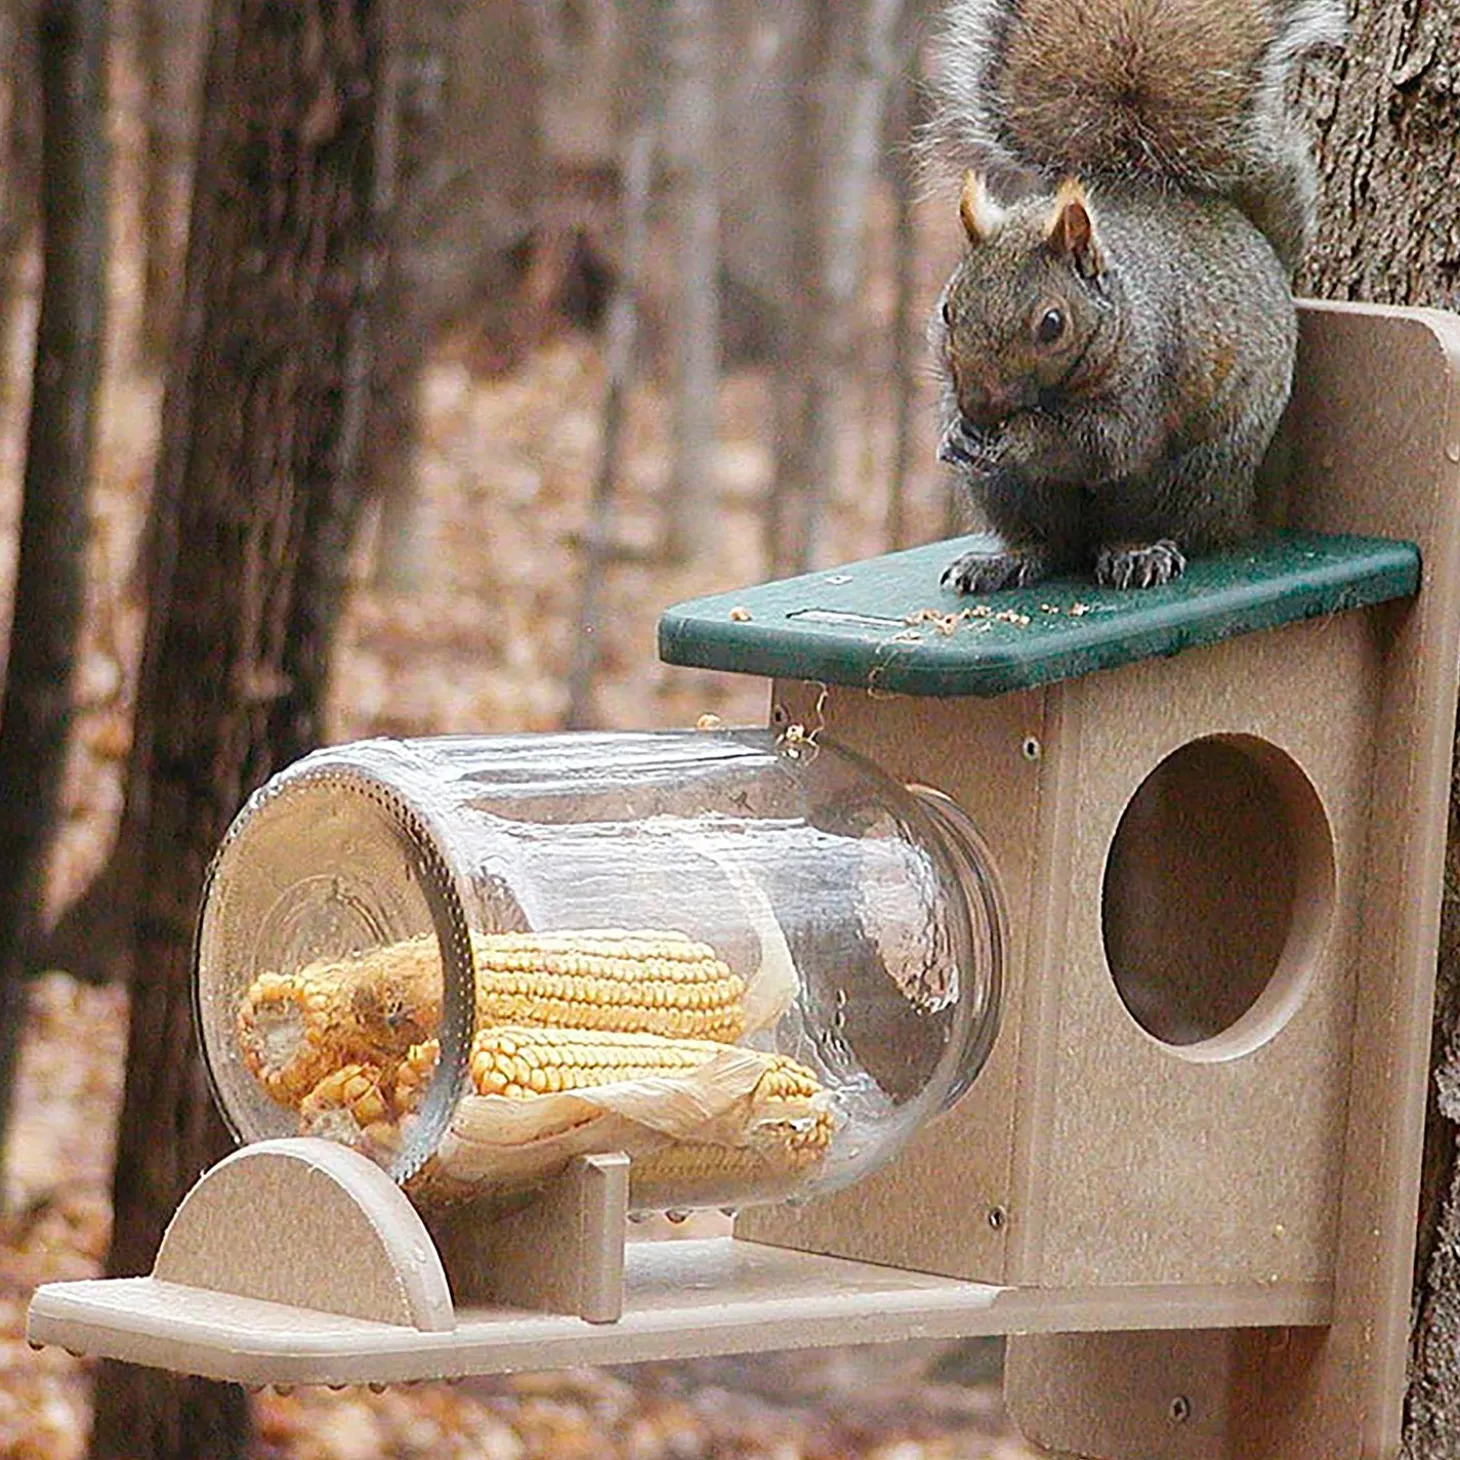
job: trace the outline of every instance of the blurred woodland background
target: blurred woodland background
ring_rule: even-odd
[[[1025,1456],[998,1407],[987,1347],[885,1350],[532,1377],[378,1395],[260,1395],[25,1348],[24,1305],[38,1281],[147,1270],[163,1224],[198,1173],[227,1147],[194,1053],[187,994],[192,923],[208,858],[248,790],[316,743],[370,734],[691,724],[703,712],[760,722],[765,686],[656,664],[657,612],[678,599],[940,536],[951,522],[934,442],[922,321],[958,245],[953,200],[919,194],[909,162],[928,0],[0,0],[0,618],[9,613],[0,745],[0,1455],[32,1460],[264,1457],[357,1460],[386,1456],[854,1457]],[[1460,0],[1354,0],[1349,59],[1305,92],[1319,142],[1327,208],[1306,289],[1334,296],[1455,306],[1460,254]],[[1435,1110],[1418,1273],[1414,1457],[1450,1454],[1445,1397],[1460,1394],[1460,1359],[1450,1333],[1460,1268],[1460,1193],[1450,1104]],[[1460,1065],[1460,922],[1448,915],[1436,1054]]]
[[[908,151],[923,8],[906,4],[386,0],[2,0],[0,31],[0,602],[15,605],[0,741],[0,862],[16,872],[0,895],[0,1113],[13,1106],[5,1157],[0,1454],[63,1460],[86,1452],[91,1366],[23,1346],[24,1305],[35,1282],[98,1271],[144,1270],[177,1198],[224,1145],[193,1055],[185,998],[191,921],[207,857],[249,787],[314,743],[370,734],[692,724],[701,712],[761,723],[765,686],[657,664],[657,612],[677,599],[939,535],[948,511],[934,455],[922,319],[957,246],[954,207],[916,202]],[[103,1367],[92,1454],[138,1456],[1022,1454],[1000,1411],[985,1348],[655,1372],[558,1376],[408,1394],[266,1396]]]

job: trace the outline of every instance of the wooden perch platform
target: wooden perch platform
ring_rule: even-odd
[[[783,1249],[732,1238],[624,1243],[618,1157],[588,1158],[569,1174],[535,1206],[514,1214],[505,1243],[483,1227],[482,1238],[518,1291],[515,1305],[453,1306],[437,1247],[409,1200],[367,1158],[321,1140],[297,1138],[244,1147],[204,1176],[175,1216],[150,1277],[59,1283],[39,1288],[29,1311],[30,1342],[251,1385],[382,1384],[594,1363],[614,1363],[837,1344],[1030,1332],[1322,1325],[1331,1319],[1331,1289],[1325,1284],[1279,1285],[1267,1293],[1229,1294],[1216,1288],[1132,1287],[1119,1292],[1022,1290]],[[538,1268],[535,1303],[517,1271],[546,1253],[553,1271]],[[618,1279],[619,1318],[603,1322],[603,1292]],[[598,1320],[549,1308],[578,1307],[583,1296],[599,1310]]]
[[[1182,577],[1162,587],[1136,591],[1096,587],[1089,579],[1061,578],[1028,588],[968,596],[938,586],[942,570],[976,538],[940,542],[823,572],[687,602],[666,611],[660,622],[659,653],[667,663],[927,696],[993,695],[1063,680],[1277,626],[1412,595],[1420,582],[1420,552],[1410,543],[1358,536],[1287,532],[1270,534],[1240,548],[1192,559]]]

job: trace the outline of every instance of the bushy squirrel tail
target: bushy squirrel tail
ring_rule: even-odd
[[[1314,186],[1307,145],[1290,120],[1285,91],[1291,70],[1300,56],[1342,41],[1347,24],[1340,0],[949,0],[932,52],[932,105],[923,150],[935,164],[983,170],[995,184],[1073,174],[1093,182],[1139,178],[1159,185],[1230,196],[1250,213],[1290,265],[1311,217]]]

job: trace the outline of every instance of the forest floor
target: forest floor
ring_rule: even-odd
[[[596,351],[584,340],[564,337],[533,352],[510,377],[484,381],[448,355],[424,379],[425,421],[416,463],[420,489],[407,557],[421,566],[420,580],[404,589],[378,586],[379,524],[363,533],[334,676],[330,736],[548,730],[561,725],[574,640],[588,489],[597,462],[602,375]],[[997,1399],[997,1349],[983,1343],[820,1352],[536,1375],[389,1391],[263,1393],[255,1400],[257,1460],[372,1460],[416,1456],[517,1460],[598,1456],[643,1460],[743,1457],[807,1460],[1026,1457]],[[95,1275],[108,1240],[111,1145],[124,1059],[126,1000],[121,988],[87,986],[56,970],[34,984],[0,1231],[0,1455],[10,1460],[73,1460],[84,1453],[89,1407],[88,1364],[55,1350],[32,1352],[23,1340],[25,1307],[37,1283]],[[683,598],[764,578],[760,512],[771,469],[768,384],[750,371],[725,382],[716,460],[716,549],[712,559],[673,569],[654,559],[669,465],[665,401],[652,383],[635,393],[613,536],[624,551],[606,572],[598,648],[597,721],[606,727],[687,726],[708,711],[731,723],[764,724],[765,683],[659,665],[653,631],[660,609]],[[49,900],[54,910],[74,897],[104,859],[120,805],[136,657],[143,623],[133,562],[145,512],[159,391],[116,351],[108,369],[90,557],[91,602],[78,681],[79,720]],[[832,501],[822,563],[881,551],[891,432],[868,384],[847,470]],[[10,400],[0,445],[0,587],[7,601],[22,449],[21,406]],[[908,508],[913,541],[937,536],[943,508],[930,460],[913,479]]]

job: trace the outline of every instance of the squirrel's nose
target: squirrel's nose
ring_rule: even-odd
[[[1028,405],[1027,393],[1020,382],[1010,385],[1000,385],[965,392],[959,400],[960,414],[966,429],[974,431],[983,430],[999,425],[1018,410]]]
[[[1010,414],[1010,408],[1004,398],[992,396],[966,404],[960,409],[961,423],[965,432],[976,433],[998,425]]]

